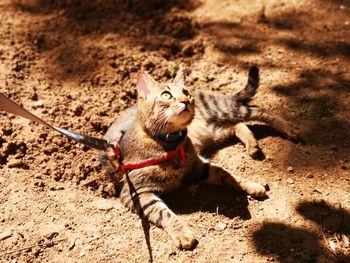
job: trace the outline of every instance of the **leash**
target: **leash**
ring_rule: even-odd
[[[51,125],[23,108],[13,101],[7,97],[2,93],[0,93],[0,109],[5,111],[22,117],[47,127],[60,133],[78,142],[88,146],[100,150],[106,150],[111,147],[114,148],[114,145],[110,143],[106,140],[89,136],[74,132],[61,128]]]

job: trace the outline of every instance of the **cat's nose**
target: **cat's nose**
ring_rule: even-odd
[[[185,108],[186,110],[189,103],[189,99],[187,98],[185,98],[180,102],[184,104]]]
[[[183,103],[187,106],[189,103],[189,99],[187,98],[185,98],[180,102]]]

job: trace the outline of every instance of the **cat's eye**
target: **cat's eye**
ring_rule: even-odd
[[[171,93],[167,91],[165,91],[161,93],[161,98],[165,100],[169,100],[173,98],[171,97],[173,97]]]
[[[184,89],[183,91],[184,95],[188,97],[188,99],[192,99],[192,95],[189,93],[190,92]]]

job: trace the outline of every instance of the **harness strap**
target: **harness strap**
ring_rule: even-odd
[[[115,147],[115,152],[120,164],[119,170],[120,169],[124,172],[136,169],[138,169],[154,165],[169,160],[174,157],[178,154],[180,154],[181,160],[183,164],[186,163],[186,156],[185,152],[184,147],[182,144],[178,146],[176,150],[169,152],[164,156],[159,158],[149,160],[141,163],[133,164],[123,164],[122,162],[122,158],[121,153],[119,147],[119,143],[120,139],[119,138]]]

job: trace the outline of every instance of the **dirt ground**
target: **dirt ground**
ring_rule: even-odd
[[[257,64],[261,71],[261,84],[252,103],[271,110],[300,126],[305,144],[290,142],[266,126],[254,124],[250,126],[257,137],[265,156],[264,160],[255,160],[249,157],[240,143],[236,140],[212,156],[211,160],[231,173],[269,184],[268,200],[257,200],[233,191],[203,185],[185,186],[167,197],[167,204],[190,225],[199,238],[199,245],[192,251],[177,251],[165,232],[155,227],[150,228],[151,255],[155,262],[350,262],[350,92],[350,0],[283,1],[271,0],[227,0],[219,1],[173,0],[129,1],[111,0],[20,1],[0,0],[0,91],[54,125],[101,138],[120,111],[135,103],[135,74],[140,69],[148,70],[157,80],[170,80],[181,62],[187,69],[187,86],[196,89],[209,89],[228,94],[244,85],[249,65]],[[71,141],[54,132],[11,114],[0,112],[0,262],[149,262],[150,256],[140,219],[126,210],[101,178],[104,174],[97,157],[98,152]]]

